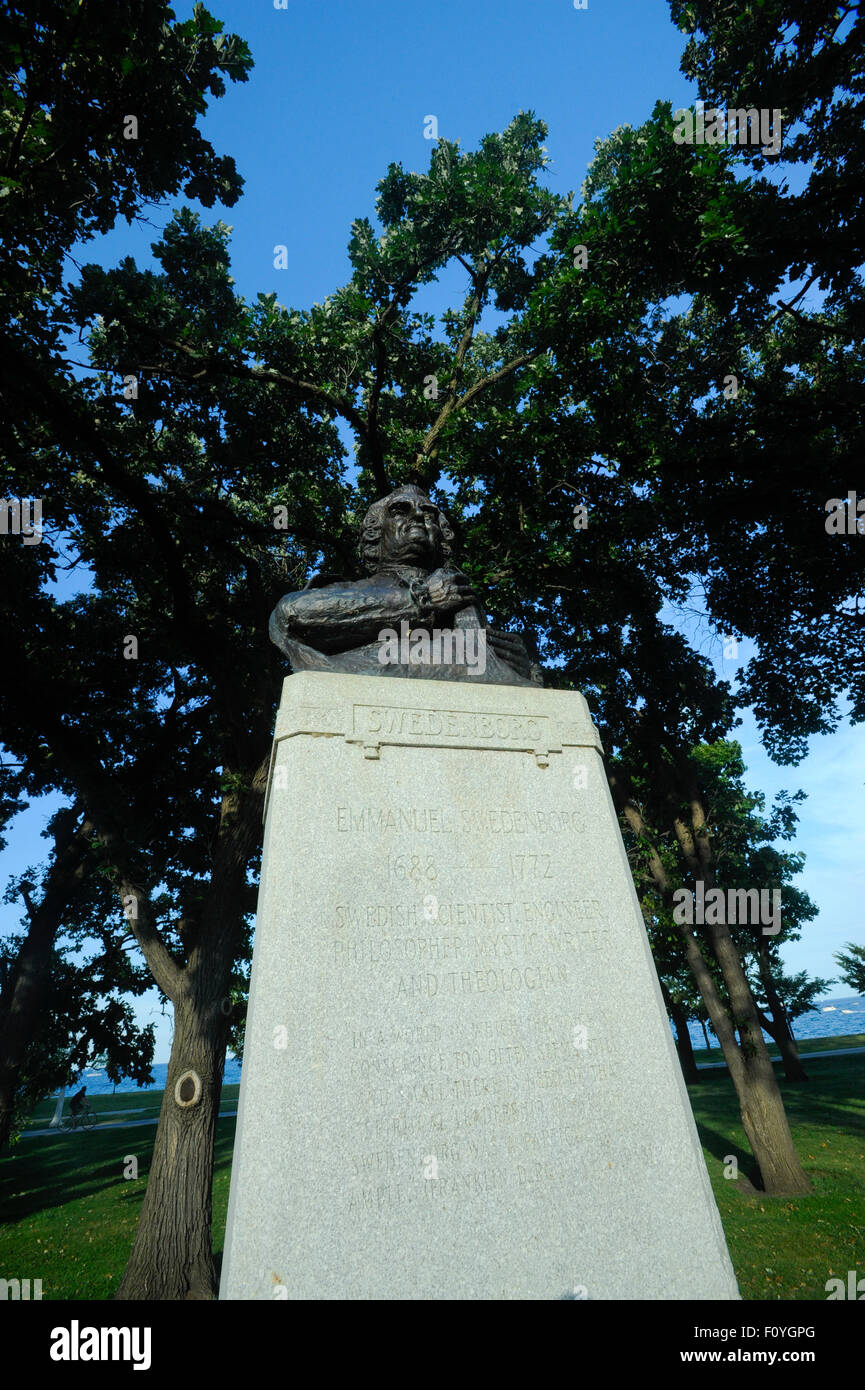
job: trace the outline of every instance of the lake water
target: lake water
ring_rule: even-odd
[[[865,1033],[865,996],[855,995],[838,998],[827,998],[820,1001],[816,1008],[802,1015],[793,1022],[792,1029],[795,1038],[800,1041],[809,1038],[830,1037],[856,1033]],[[700,1023],[690,1022],[689,1031],[694,1047],[705,1048],[705,1040]],[[707,1025],[711,1045],[721,1047],[711,1028]],[[764,1033],[765,1040],[770,1041],[769,1037]]]
[[[822,1000],[815,1009],[797,1019],[792,1026],[796,1039],[837,1036],[854,1033],[865,1033],[865,996],[856,995]],[[139,1088],[131,1081],[125,1080],[116,1086],[117,1093],[160,1091],[165,1088],[167,1073],[167,1062],[152,1066],[153,1082],[149,1087]],[[116,1088],[103,1074],[85,1073],[82,1079],[89,1095],[111,1094]],[[226,1059],[224,1081],[229,1084],[239,1082],[241,1070],[240,1063],[232,1056]],[[693,1045],[702,1048],[706,1044],[699,1023],[690,1023],[689,1028]],[[710,1027],[709,1038],[713,1047],[719,1045]]]
[[[137,1092],[141,1094],[152,1091],[161,1091],[165,1089],[168,1067],[167,1063],[152,1065],[153,1082],[148,1087],[139,1087],[132,1081],[126,1079],[116,1086],[103,1074],[86,1071],[71,1090],[77,1089],[82,1083],[86,1086],[88,1096],[116,1093]],[[240,1082],[240,1063],[233,1057],[226,1057],[224,1083],[230,1084]]]

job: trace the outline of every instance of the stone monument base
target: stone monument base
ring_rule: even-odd
[[[736,1299],[738,1294],[603,769],[599,740],[581,694],[540,689],[304,672],[286,679],[276,728],[221,1292],[227,1299]]]

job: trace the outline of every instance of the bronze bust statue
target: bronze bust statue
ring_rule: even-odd
[[[372,504],[362,524],[358,553],[368,577],[353,582],[323,574],[315,576],[303,591],[287,594],[278,603],[270,619],[270,638],[287,656],[293,669],[515,685],[542,685],[541,670],[530,662],[522,637],[489,627],[471,581],[450,563],[454,533],[444,513],[418,488],[409,484]]]

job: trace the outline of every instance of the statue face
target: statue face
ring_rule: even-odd
[[[417,489],[407,489],[396,493],[386,502],[382,524],[381,541],[381,562],[434,569],[441,565],[443,558],[443,540],[437,507]]]

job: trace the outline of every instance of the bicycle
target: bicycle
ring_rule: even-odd
[[[63,1118],[61,1126],[63,1132],[70,1133],[77,1129],[92,1130],[96,1124],[96,1115],[88,1105],[77,1114],[69,1114]]]

